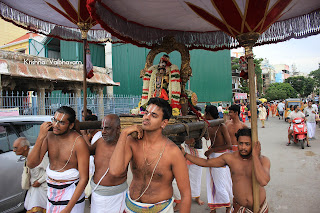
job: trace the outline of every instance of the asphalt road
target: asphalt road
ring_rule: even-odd
[[[262,146],[262,154],[270,158],[271,164],[271,179],[269,183],[266,187],[267,195],[267,200],[269,204],[269,212],[284,213],[320,213],[320,129],[317,125],[316,136],[316,140],[310,140],[311,147],[302,148],[296,145],[286,146],[288,123],[271,117],[266,123],[266,128],[261,128],[261,123],[258,121],[258,136]],[[203,167],[202,183],[201,198],[206,204],[200,207],[196,202],[192,202],[191,211],[193,213],[211,212],[207,205],[206,190],[206,169]],[[217,209],[217,213],[221,213],[225,212],[225,208]],[[128,183],[130,183],[131,177],[129,173]],[[89,212],[89,208],[86,204],[86,212]],[[247,120],[246,124],[250,125]],[[207,146],[204,144],[204,148]]]

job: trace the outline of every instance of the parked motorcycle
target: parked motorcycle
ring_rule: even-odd
[[[292,120],[293,126],[293,131],[291,139],[291,143],[292,142],[296,144],[298,144],[300,143],[302,149],[304,149],[304,145],[307,138],[307,127],[303,118],[296,118]],[[289,126],[288,133],[290,129],[290,127]]]

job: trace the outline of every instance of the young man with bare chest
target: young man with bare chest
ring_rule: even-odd
[[[231,105],[229,108],[229,112],[230,120],[226,122],[226,124],[231,140],[232,145],[232,149],[233,151],[237,151],[238,150],[238,146],[236,137],[235,135],[239,129],[248,127],[244,124],[244,123],[240,121],[239,117],[240,111],[240,106],[236,105]]]
[[[90,147],[91,154],[95,154],[94,162],[95,166],[95,172],[90,184],[91,184],[92,193],[91,212],[94,213],[114,213],[123,212],[125,205],[125,198],[128,186],[126,181],[127,179],[127,169],[120,175],[116,177],[109,173],[110,159],[118,141],[120,133],[120,120],[118,116],[114,114],[111,114],[104,117],[101,123],[102,137],[95,143]]]
[[[191,193],[187,165],[185,160],[179,149],[175,144],[162,134],[162,131],[168,123],[172,113],[171,107],[168,102],[160,98],[151,98],[148,103],[148,106],[143,118],[142,126],[136,125],[128,127],[121,132],[118,142],[110,160],[110,174],[114,176],[121,176],[126,170],[130,162],[133,178],[128,192],[126,198],[126,213],[137,212],[173,212],[173,201],[172,197],[173,193],[172,182],[175,177],[181,196],[181,207],[180,212],[185,213],[190,212],[191,200]],[[138,132],[138,139],[134,139],[130,134],[134,132]]]
[[[221,208],[226,207],[226,212],[229,213],[230,212],[232,195],[232,183],[230,171],[228,165],[220,168],[209,167],[207,171],[207,191],[208,205],[211,210],[211,213],[215,213],[217,208]],[[208,128],[209,136],[211,141],[211,145],[205,153],[208,159],[216,158],[220,156],[225,153],[228,153],[231,148],[231,142],[229,133],[225,124],[222,123],[217,126],[210,127]],[[205,109],[205,119],[209,120],[219,119],[219,114],[216,106],[208,105]]]
[[[75,123],[75,112],[72,108],[65,106],[61,106],[56,112],[51,122],[45,122],[41,125],[38,137],[34,147],[28,156],[27,165],[28,167],[33,168],[40,164],[46,152],[48,152],[49,160],[49,165],[46,170],[47,174],[48,193],[47,212],[72,212],[76,213],[80,212],[84,212],[85,203],[84,190],[88,181],[89,159],[89,151],[86,143],[79,133],[73,130]],[[51,127],[53,131],[48,132]]]
[[[252,174],[252,169],[254,169],[260,192],[259,197],[260,208],[259,213],[268,213],[268,206],[266,200],[266,192],[264,188],[270,180],[270,160],[261,154],[261,145],[259,141],[256,142],[254,147],[252,149],[251,129],[247,128],[242,129],[238,130],[236,137],[238,142],[239,151],[231,153],[225,153],[217,158],[209,159],[202,159],[186,154],[186,158],[197,165],[205,167],[219,167],[227,165],[230,167],[231,175],[233,183],[233,193],[234,197],[233,202],[233,212],[239,213],[244,212],[249,213],[253,212],[253,197]],[[183,154],[184,150],[182,150]]]

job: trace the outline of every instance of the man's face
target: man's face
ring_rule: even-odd
[[[22,147],[20,144],[20,140],[16,140],[13,145],[13,153],[14,151],[16,155],[22,155],[25,150],[26,150],[25,147],[27,146]]]
[[[163,112],[161,108],[156,105],[152,104],[147,107],[146,112],[143,117],[142,128],[143,130],[152,131],[158,130],[160,128],[164,128],[169,120],[165,119],[167,120],[163,120]]]
[[[101,125],[102,131],[102,136],[105,142],[106,141],[108,143],[113,143],[117,141],[119,137],[120,132],[120,128],[116,125],[113,119],[107,116],[102,120],[102,127]]]
[[[312,106],[312,102],[308,102],[308,107],[311,107]]]
[[[236,112],[232,110],[229,110],[229,115],[231,119],[233,119],[237,117],[238,116]]]
[[[240,136],[238,139],[238,147],[240,156],[244,158],[250,157],[250,156],[252,152],[252,144],[251,137],[249,136]]]
[[[52,119],[53,129],[53,133],[56,135],[63,135],[67,133],[72,129],[73,125],[68,121],[69,115],[64,113],[56,112],[53,118]]]
[[[297,112],[301,109],[299,108],[301,107],[297,106],[295,111]]]

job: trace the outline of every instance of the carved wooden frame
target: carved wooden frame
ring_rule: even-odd
[[[171,36],[172,37],[165,37],[162,44],[154,46],[148,54],[146,60],[145,68],[140,71],[140,78],[143,78],[147,69],[153,65],[153,62],[156,55],[162,52],[166,52],[168,54],[176,50],[176,51],[180,52],[181,56],[181,66],[180,70],[181,84],[181,89],[182,93],[185,93],[185,86],[188,81],[190,76],[192,76],[192,70],[190,66],[190,56],[188,48],[185,45],[181,43],[176,42],[175,38]]]

